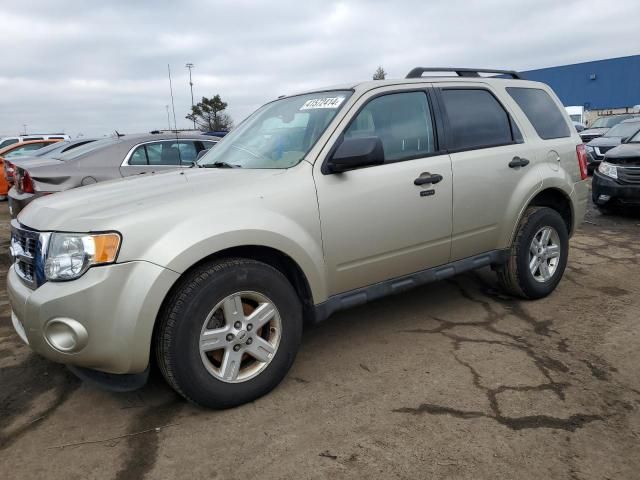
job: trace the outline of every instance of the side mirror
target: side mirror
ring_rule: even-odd
[[[371,137],[349,138],[343,140],[327,163],[328,173],[339,173],[365,166],[379,165],[384,163],[384,150],[382,142],[380,138],[376,136]]]
[[[198,153],[196,158],[196,162],[202,158],[208,151],[207,149],[203,150],[202,150]]]

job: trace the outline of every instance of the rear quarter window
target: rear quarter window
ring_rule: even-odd
[[[512,87],[506,87],[507,91],[527,117],[541,139],[553,139],[571,137],[571,132],[567,123],[564,115],[553,100],[546,91],[536,88]]]

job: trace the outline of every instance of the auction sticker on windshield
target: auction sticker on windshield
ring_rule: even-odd
[[[323,98],[311,99],[305,102],[299,110],[316,109],[322,109],[326,108],[333,109],[338,108],[343,101],[344,101],[344,97],[327,97]]]

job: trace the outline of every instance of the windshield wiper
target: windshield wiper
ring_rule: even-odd
[[[212,164],[204,164],[198,166],[201,168],[241,168],[241,166],[221,161],[219,161]]]

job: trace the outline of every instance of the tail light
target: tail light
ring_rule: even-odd
[[[27,171],[23,171],[23,173],[20,179],[20,190],[25,193],[35,193],[32,179]]]
[[[581,179],[584,180],[588,177],[588,166],[587,168],[588,163],[587,156],[586,147],[583,143],[576,146],[576,150],[579,167],[580,171]]]
[[[13,179],[14,171],[14,166],[12,163],[5,161],[5,177],[10,183]]]

